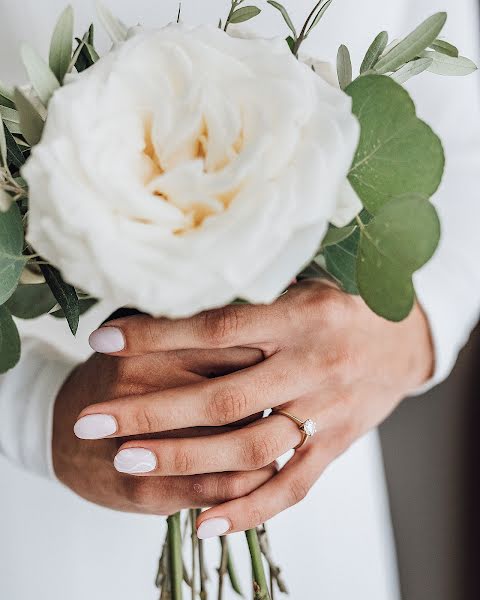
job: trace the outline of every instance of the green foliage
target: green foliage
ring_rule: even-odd
[[[425,57],[427,58],[419,58],[412,61],[404,65],[394,73],[390,76],[393,80],[400,84],[404,83],[411,78],[429,69],[433,62],[431,58]]]
[[[429,126],[417,117],[414,104],[406,90],[387,76],[367,75],[359,78],[345,89],[353,101],[353,112],[357,117],[361,125],[361,135],[359,145],[349,175],[350,182],[367,210],[374,215],[391,198],[407,193],[419,193],[429,197],[436,191],[441,181],[444,168],[444,155],[441,142]]]
[[[0,305],[3,305],[14,292],[17,286],[22,271],[26,263],[26,257],[22,256],[24,240],[24,234],[21,216],[17,205],[13,204],[7,212],[0,212]]]
[[[350,236],[354,231],[356,227],[355,225],[351,225],[340,228],[330,225],[330,227],[322,242],[321,247],[325,248],[329,246],[335,245],[341,242]]]
[[[80,313],[79,300],[75,288],[65,282],[58,270],[51,266],[47,265],[41,265],[41,269],[46,281],[63,312],[71,330],[75,336],[78,326]]]
[[[26,44],[21,47],[21,55],[29,80],[43,105],[46,107],[52,95],[60,85],[56,77],[49,67],[33,48]]]
[[[359,294],[357,283],[357,272],[356,274],[358,248],[360,237],[359,229],[355,227],[353,233],[348,237],[336,244],[327,246],[324,250],[325,267],[327,271],[340,285],[345,292],[353,294]]]
[[[94,306],[98,303],[98,299],[88,298],[79,298],[79,315],[81,316],[90,310]],[[51,313],[52,316],[60,319],[65,318],[65,314],[63,310],[59,309]]]
[[[40,141],[44,126],[44,122],[41,116],[35,107],[26,95],[17,87],[15,90],[15,104],[19,114],[20,129],[26,141],[32,146],[36,145]]]
[[[343,44],[338,48],[337,59],[337,74],[340,87],[343,91],[352,81],[352,66],[350,54],[348,48]]]
[[[457,48],[453,45],[445,40],[436,39],[429,47],[435,51],[455,58],[459,56],[459,52]]]
[[[388,43],[388,33],[385,31],[381,31],[376,37],[368,49],[360,68],[360,73],[362,74],[374,68],[377,62],[384,51]]]
[[[47,284],[33,284],[31,285],[19,285],[12,296],[5,305],[14,317],[25,319],[34,319],[51,311],[56,306],[57,302],[50,289]]]
[[[71,6],[67,6],[60,16],[55,28],[50,45],[49,62],[50,68],[55,75],[57,79],[61,84],[69,68],[72,54],[74,17],[73,9]]]
[[[21,149],[9,129],[9,128],[4,125],[4,134],[6,143],[7,151],[7,163],[12,165],[18,169],[22,167],[25,162],[25,158],[23,154]]]
[[[97,9],[97,14],[100,22],[114,44],[125,41],[127,39],[128,31],[127,27],[109,11],[109,10],[101,1],[97,1],[96,5]]]
[[[99,56],[94,46],[94,26],[92,23],[88,30],[84,35],[82,39],[76,38],[78,45],[75,51],[72,61],[78,72],[82,72],[94,64],[99,60]]]
[[[233,12],[229,18],[229,24],[236,24],[248,21],[255,17],[259,15],[261,11],[258,7],[254,6],[246,6],[238,9]]]
[[[290,16],[288,12],[284,6],[278,2],[274,0],[267,0],[267,3],[271,5],[278,10],[281,14],[292,33],[295,40],[297,38],[297,34],[296,29]]]
[[[474,62],[467,58],[462,56],[454,57],[448,55],[437,51],[427,51],[421,54],[426,59],[430,59],[431,62],[427,70],[437,75],[450,76],[465,76],[470,74],[477,70],[477,67]]]
[[[5,373],[16,365],[20,358],[21,346],[20,337],[17,328],[9,311],[5,306],[0,306],[0,374]]]

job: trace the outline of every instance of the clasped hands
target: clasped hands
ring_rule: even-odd
[[[403,323],[390,323],[373,314],[359,297],[349,296],[325,281],[306,281],[294,286],[271,306],[234,305],[177,321],[139,316],[112,321],[92,334],[91,345],[98,352],[72,373],[60,392],[55,407],[53,446],[54,465],[58,478],[78,494],[98,504],[118,510],[151,514],[170,514],[184,508],[210,507],[200,515],[197,527],[200,538],[253,528],[303,499],[328,465],[362,435],[380,423],[406,395],[427,380],[433,368],[433,352],[427,320],[418,305]],[[281,470],[276,469],[276,460],[299,443],[302,435],[295,423],[281,414],[260,418],[269,408],[281,408],[303,420],[310,418],[317,422],[318,433],[305,444]]]

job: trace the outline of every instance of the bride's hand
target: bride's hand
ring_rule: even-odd
[[[138,394],[201,382],[207,377],[228,373],[238,367],[249,366],[262,359],[261,353],[253,350],[229,350],[217,352],[178,352],[153,354],[135,359],[118,359],[96,354],[74,371],[64,384],[56,400],[54,415],[53,460],[57,477],[77,494],[97,504],[121,511],[154,514],[170,514],[184,508],[211,506],[247,494],[268,480],[276,470],[272,465],[258,472],[242,473],[195,475],[188,477],[160,477],[147,479],[133,478],[117,472],[113,466],[113,460],[123,440],[116,438],[88,441],[78,439],[74,434],[73,428],[77,415],[87,404],[131,394]],[[112,422],[107,419],[93,419],[88,424],[97,435],[111,431]],[[85,426],[77,428],[79,434],[86,433]],[[199,432],[188,432],[191,436]]]
[[[281,408],[303,420],[310,418],[317,422],[318,432],[275,477],[248,495],[217,506],[203,513],[198,522],[200,537],[247,529],[260,524],[303,498],[327,466],[357,439],[384,419],[406,395],[427,380],[433,369],[433,351],[426,317],[417,305],[405,322],[397,324],[385,321],[372,313],[360,298],[345,294],[329,283],[309,281],[296,285],[271,306],[234,305],[180,321],[135,317],[111,322],[92,335],[91,345],[99,351],[127,357],[179,349],[247,347],[262,350],[265,360],[253,366],[222,377],[160,392],[131,395],[127,403],[121,398],[86,408],[81,414],[80,425],[88,415],[100,414],[112,417],[117,425],[115,436],[129,436],[199,426],[223,426],[272,407]],[[266,466],[301,441],[302,435],[295,423],[283,415],[273,415],[235,431],[198,439],[129,441],[121,446],[115,460],[117,470],[145,476],[188,476],[209,472],[254,471]],[[145,456],[149,456],[149,467],[145,468]]]

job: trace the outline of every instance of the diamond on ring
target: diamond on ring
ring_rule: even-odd
[[[313,437],[317,431],[317,426],[315,422],[311,419],[307,419],[303,424],[300,429],[309,437]]]

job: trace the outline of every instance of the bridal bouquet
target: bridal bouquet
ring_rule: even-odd
[[[27,44],[20,50],[30,84],[12,89],[0,83],[0,373],[13,368],[20,358],[20,340],[13,317],[28,319],[48,313],[65,319],[75,334],[80,315],[100,299],[158,316],[180,318],[233,302],[270,303],[287,290],[293,279],[329,276],[348,293],[359,294],[376,314],[396,322],[408,316],[416,298],[411,276],[433,256],[440,237],[439,219],[430,199],[441,182],[445,159],[440,139],[416,114],[414,103],[401,84],[425,71],[442,75],[467,75],[477,67],[440,36],[447,14],[436,13],[403,39],[390,42],[386,31],[379,33],[368,49],[357,77],[353,78],[349,50],[343,45],[339,48],[336,68],[302,53],[302,47],[333,1],[318,1],[301,28],[296,27],[283,4],[270,0],[264,6],[285,21],[286,33],[274,39],[260,39],[240,25],[258,16],[261,8],[233,0],[219,23],[194,27],[182,23],[180,10],[176,22],[158,29],[127,28],[101,5],[98,14],[113,42],[112,50],[100,58],[95,48],[93,24],[82,38],[73,38],[73,10],[67,7],[54,30],[48,62]],[[192,573],[183,566],[180,515],[171,516],[158,579],[163,598],[182,598],[182,578],[189,581],[193,597],[206,598],[201,543],[193,543]],[[252,561],[255,599],[268,599],[276,587],[286,591],[277,567],[273,564],[263,530],[247,532]],[[236,592],[240,589],[226,544],[223,540],[219,587],[227,573]],[[270,570],[271,587],[264,570],[264,561]]]

